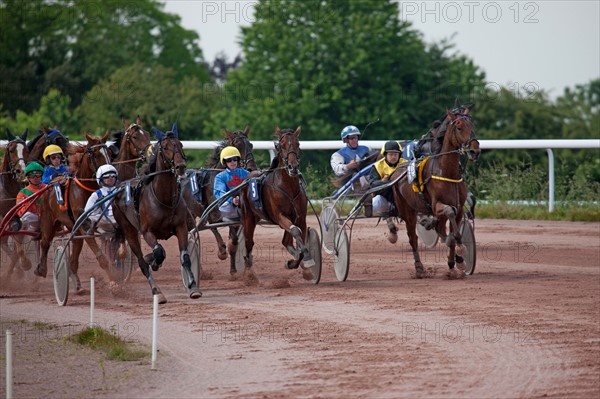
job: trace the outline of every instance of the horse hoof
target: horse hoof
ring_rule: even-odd
[[[225,247],[222,251],[220,248],[217,255],[220,260],[226,260],[227,258],[227,251]]]
[[[303,261],[303,266],[302,264],[303,269],[308,269],[314,267],[316,264],[314,260],[315,259],[306,259],[306,257]]]
[[[307,269],[304,269],[302,272],[302,276],[304,280],[310,281],[313,280],[314,276],[311,270]]]
[[[159,304],[163,304],[167,303],[167,300],[165,296],[161,293],[157,294],[158,296],[158,302]]]
[[[450,280],[462,279],[466,276],[465,272],[456,268],[454,268],[447,271],[446,277]]]
[[[46,278],[47,274],[47,270],[46,268],[42,268],[38,266],[34,271],[34,275],[41,277],[42,277]]]
[[[20,265],[21,270],[23,271],[27,271],[31,269],[32,267],[32,265],[28,258],[24,258],[22,263]]]
[[[197,288],[192,288],[189,293],[189,297],[192,299],[197,299],[201,297],[202,297],[202,292]]]
[[[396,232],[389,232],[387,238],[390,243],[395,244],[397,242],[398,238],[398,236]]]
[[[466,255],[466,247],[462,244],[457,244],[455,250],[457,255],[462,257]]]
[[[285,268],[289,270],[297,269],[299,266],[299,262],[297,262],[294,260],[288,260],[285,265]]]
[[[456,269],[464,273],[466,272],[466,265],[463,260],[463,262],[457,263],[456,264]]]

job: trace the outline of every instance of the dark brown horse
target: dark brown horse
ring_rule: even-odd
[[[446,128],[438,135],[443,138],[439,152],[422,161],[422,174],[417,174],[415,179],[416,185],[411,184],[405,176],[393,186],[395,205],[400,217],[405,221],[410,244],[413,252],[417,277],[424,277],[426,274],[418,252],[418,238],[416,232],[417,214],[434,216],[438,234],[446,243],[449,248],[448,260],[449,272],[450,277],[464,277],[464,260],[462,256],[465,252],[459,227],[463,219],[463,208],[467,195],[466,183],[463,178],[462,169],[460,161],[461,154],[466,153],[470,160],[478,160],[480,153],[479,143],[475,135],[475,127],[468,108],[459,114],[449,111],[441,124]],[[446,223],[450,220],[450,233],[446,233]],[[392,178],[397,177],[401,172],[397,171]],[[453,268],[458,263],[458,271]]]
[[[3,218],[16,203],[16,197],[22,186],[21,183],[24,179],[24,173],[29,153],[26,144],[27,129],[19,136],[14,136],[7,127],[6,131],[8,142],[5,148],[3,160],[0,164],[0,218]],[[15,241],[15,247],[14,256],[9,256],[10,263],[6,269],[7,276],[11,273],[18,262],[24,270],[28,270],[31,266],[25,255],[21,245]],[[7,254],[10,252],[7,245],[8,241],[7,237],[0,239],[0,257],[3,257],[2,253]]]
[[[64,226],[70,231],[83,210],[90,195],[99,188],[95,177],[95,173],[99,166],[109,163],[110,160],[106,144],[109,134],[105,134],[102,138],[94,137],[86,133],[87,145],[71,144],[67,152],[70,162],[69,166],[72,176],[66,180],[63,197],[64,204],[60,205],[53,190],[49,190],[42,198],[42,210],[40,219],[41,247],[41,255],[40,262],[34,272],[37,276],[47,277],[47,257],[50,246],[57,230]],[[82,239],[74,239],[70,261],[70,270],[76,276],[77,284],[76,289],[81,291],[81,283],[77,275],[78,267],[78,260],[83,244]],[[112,284],[116,284],[111,274],[108,261],[104,254],[100,251],[94,237],[84,239],[96,256],[102,268],[106,271]],[[63,177],[57,177],[54,181],[60,181]],[[84,234],[83,228],[79,233]]]
[[[166,303],[167,300],[154,280],[150,269],[157,271],[166,257],[165,249],[157,242],[176,235],[179,245],[181,263],[186,275],[186,284],[190,298],[199,298],[202,294],[198,287],[191,270],[190,256],[187,249],[188,239],[188,231],[192,228],[193,223],[182,195],[178,179],[185,174],[186,165],[185,158],[181,143],[174,132],[163,133],[155,129],[158,141],[149,160],[147,174],[139,178],[131,179],[131,185],[135,187],[131,204],[127,200],[128,194],[123,190],[117,194],[113,203],[113,211],[115,218],[138,261],[140,269],[149,282],[153,295],[159,295],[159,303]],[[139,234],[141,233],[153,252],[144,256],[141,248]]]
[[[137,176],[138,166],[140,164],[146,162],[147,151],[151,144],[151,134],[142,128],[142,119],[138,116],[135,123],[130,123],[126,120],[123,121],[124,131],[116,132],[113,136],[115,139],[115,145],[118,149],[118,153],[112,162],[118,173],[119,180],[124,181]]]
[[[56,126],[53,128],[49,128],[45,126],[42,126],[39,131],[38,135],[32,139],[27,144],[29,155],[29,161],[37,161],[46,162],[42,158],[44,149],[49,145],[52,144],[58,145],[62,150],[64,155],[66,156],[69,148],[69,139],[60,132]]]
[[[220,161],[220,154],[223,148],[230,146],[236,147],[239,151],[241,155],[241,159],[240,166],[250,171],[257,170],[257,166],[253,154],[253,146],[249,139],[250,127],[248,124],[243,131],[239,130],[231,132],[225,128],[225,138],[216,146],[207,163],[207,168],[198,170],[194,170],[192,175],[196,180],[196,186],[198,190],[197,194],[192,194],[191,185],[188,180],[184,185],[184,197],[194,217],[198,217],[202,215],[203,210],[215,201],[213,190],[215,176],[226,168]],[[227,247],[217,228],[211,228],[211,231],[215,237],[218,247],[218,255],[219,259],[223,260],[227,258],[227,250],[229,250],[231,262],[234,261],[235,248],[231,246]],[[219,211],[216,208],[209,216],[208,223],[215,223],[222,219]],[[237,247],[237,229],[233,225],[229,229],[229,234],[230,240],[235,240]],[[195,202],[199,202],[201,206],[197,206]]]
[[[272,163],[272,168],[262,175],[258,190],[263,209],[256,208],[257,198],[253,198],[249,185],[245,187],[240,192],[241,222],[244,232],[246,249],[245,260],[245,274],[252,273],[253,258],[252,253],[254,242],[253,238],[256,225],[262,219],[273,222],[285,230],[282,241],[283,246],[295,257],[287,261],[285,266],[288,270],[298,268],[303,260],[304,275],[305,279],[311,279],[310,273],[307,269],[315,264],[306,246],[307,234],[306,216],[308,200],[306,193],[301,183],[301,177],[299,167],[300,155],[299,142],[300,126],[295,131],[291,129],[276,129],[275,146],[277,153],[276,164]]]

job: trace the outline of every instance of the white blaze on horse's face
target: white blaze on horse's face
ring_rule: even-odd
[[[24,172],[26,167],[24,157],[24,150],[26,147],[24,143],[18,143],[16,146],[17,159],[17,163],[15,165],[15,170],[16,176],[18,180],[24,180],[25,176],[24,177]]]

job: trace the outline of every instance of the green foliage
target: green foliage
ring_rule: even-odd
[[[148,352],[142,350],[136,349],[130,344],[124,341],[114,334],[99,327],[95,326],[90,328],[85,329],[70,338],[73,342],[98,350],[105,351],[107,359],[112,360],[130,361],[142,359],[148,356]]]
[[[559,204],[554,208],[553,212],[548,212],[548,207],[545,205],[531,205],[525,206],[499,201],[487,204],[478,204],[476,210],[478,219],[486,218],[497,219],[530,220],[552,220],[575,221],[600,222],[600,206],[592,204]]]
[[[2,29],[0,44],[0,72],[3,78],[3,88],[0,92],[0,103],[13,117],[19,109],[29,113],[39,107],[40,99],[53,87],[72,98],[72,108],[79,104],[83,96],[99,81],[108,77],[121,67],[139,62],[150,68],[161,66],[173,69],[177,78],[194,77],[202,81],[208,81],[209,77],[198,42],[198,35],[179,26],[180,18],[163,12],[161,3],[155,0],[92,2],[88,0],[76,0],[53,2],[42,0],[31,0],[25,1],[8,0],[0,2],[0,22]]]
[[[287,127],[303,126],[302,139],[309,140],[337,138],[342,127],[351,123],[361,127],[378,118],[380,122],[369,130],[369,139],[408,139],[424,133],[431,122],[440,115],[444,108],[453,104],[455,95],[472,92],[473,85],[483,85],[483,76],[474,65],[463,57],[449,57],[444,52],[451,46],[427,48],[420,36],[408,23],[399,21],[398,5],[390,1],[343,2],[314,0],[303,2],[285,0],[277,2],[259,1],[256,6],[256,21],[252,26],[243,28],[241,45],[245,56],[242,66],[229,74],[222,90],[225,107],[212,115],[210,126],[214,129],[223,126],[238,126],[250,121],[259,138],[268,138],[276,125]]]

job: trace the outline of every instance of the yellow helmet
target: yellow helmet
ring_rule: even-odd
[[[46,147],[43,153],[43,158],[46,162],[47,157],[53,154],[60,154],[64,156],[64,154],[62,150],[59,146],[52,144]]]
[[[236,157],[241,158],[241,155],[239,151],[236,147],[230,146],[228,146],[222,149],[220,156],[220,160],[221,164],[224,164],[224,160],[229,158]]]

